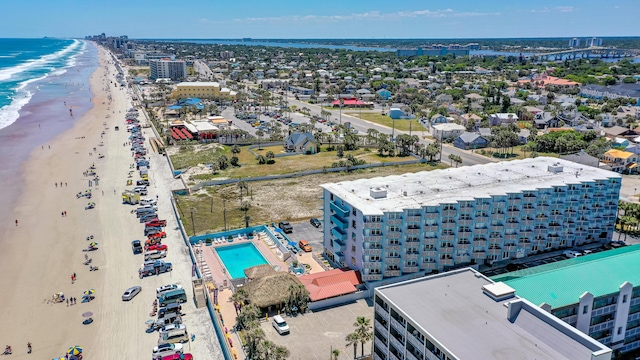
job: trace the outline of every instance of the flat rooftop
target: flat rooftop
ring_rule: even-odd
[[[539,308],[535,306],[522,307],[512,319],[508,319],[508,309],[504,304],[509,301],[525,301],[515,297],[502,301],[495,301],[483,292],[482,287],[494,283],[471,268],[466,268],[437,275],[381,287],[375,290],[402,311],[406,317],[440,343],[439,347],[444,347],[459,359],[517,359],[521,360],[548,359],[591,359],[591,354],[607,348]]]
[[[365,215],[381,215],[385,212],[399,212],[405,209],[418,209],[424,206],[452,203],[462,200],[473,200],[479,198],[488,198],[494,195],[504,195],[543,188],[613,178],[621,178],[619,174],[613,172],[584,165],[561,159],[548,157],[539,157],[521,160],[509,161],[397,175],[324,184],[320,186],[361,210]],[[379,188],[386,191],[386,196],[376,199],[372,198],[370,192],[371,188]],[[548,167],[558,163],[564,170],[555,173],[548,171]]]
[[[178,86],[194,86],[203,87],[207,86],[220,87],[220,84],[217,82],[181,82],[175,85]]]
[[[539,266],[492,277],[494,282],[503,282],[515,290],[518,296],[524,298],[537,305],[547,303],[554,309],[579,302],[579,298],[583,293],[588,291],[596,297],[619,292],[619,288],[623,283],[628,281],[635,286],[640,286],[640,245],[633,245]]]

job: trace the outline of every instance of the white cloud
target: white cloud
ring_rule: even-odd
[[[576,9],[572,6],[559,6],[554,9],[560,12],[572,12]]]
[[[382,13],[378,11],[370,11],[362,13],[356,13],[340,15],[297,15],[270,17],[259,17],[239,18],[232,20],[236,22],[273,22],[292,21],[296,22],[305,21],[316,21],[320,22],[329,21],[342,21],[351,20],[374,19],[378,20],[427,17],[430,18],[456,17],[498,16],[502,14],[498,12],[458,12],[448,8],[440,10],[426,10],[405,11],[386,13]]]

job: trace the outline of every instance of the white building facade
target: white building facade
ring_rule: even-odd
[[[155,80],[156,79],[164,79],[168,78],[175,81],[180,80],[184,80],[187,75],[187,69],[186,62],[179,60],[168,60],[159,59],[155,60],[149,60],[150,72],[150,78]]]
[[[376,282],[400,276],[415,277],[436,271],[440,272],[465,265],[488,264],[524,257],[546,250],[570,247],[591,242],[611,242],[616,216],[621,180],[619,174],[554,158],[539,157],[530,159],[351,181],[324,185],[324,240],[325,254],[335,265],[360,270],[363,281]]]

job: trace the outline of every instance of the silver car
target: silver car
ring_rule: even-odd
[[[128,301],[134,298],[137,294],[141,292],[141,287],[139,286],[134,286],[126,290],[122,296],[122,300],[124,301]]]

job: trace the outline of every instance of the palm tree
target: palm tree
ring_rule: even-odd
[[[349,334],[345,337],[345,341],[347,342],[346,346],[349,347],[349,346],[353,346],[353,350],[354,354],[353,353],[354,359],[355,359],[357,355],[357,343],[358,345],[360,339],[359,338],[358,334],[355,332]]]
[[[225,155],[221,155],[218,159],[218,164],[220,169],[222,170],[226,169],[229,165],[229,161],[227,157]]]
[[[248,359],[256,359],[260,358],[260,351],[259,347],[260,343],[264,340],[265,336],[264,331],[258,326],[250,328],[245,332],[245,338],[246,344],[245,349]]]
[[[260,143],[262,138],[265,134],[262,130],[258,130],[257,132],[256,130],[256,135],[258,138],[258,150],[261,150],[261,145]]]
[[[241,148],[237,145],[233,145],[235,146],[232,146],[231,151],[234,155],[236,155],[240,153],[241,152]]]
[[[247,214],[251,206],[250,205],[248,202],[243,202],[240,208],[241,211],[244,212],[245,227],[248,228],[249,226],[249,221],[250,217]]]
[[[338,349],[334,349],[332,352],[332,354],[334,358],[334,360],[338,360],[338,358],[340,354],[340,350]]]
[[[372,329],[371,320],[363,316],[359,316],[353,326],[357,328],[354,331],[357,335],[361,344],[361,355],[364,356],[364,344],[372,340],[373,334]]]

